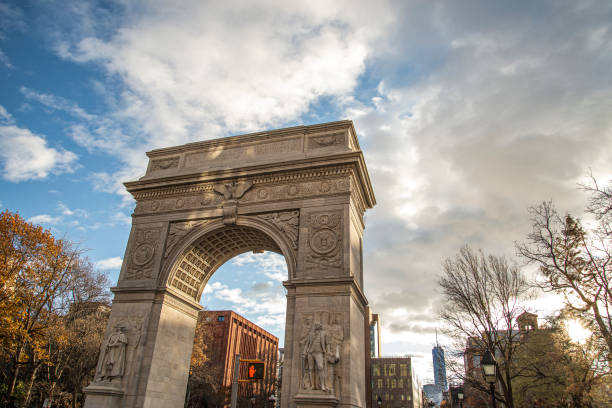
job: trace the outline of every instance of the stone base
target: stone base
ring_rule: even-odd
[[[84,406],[84,408],[115,408],[120,406],[124,391],[109,385],[92,384],[84,389],[83,391],[86,395]]]
[[[330,394],[317,393],[315,392],[302,391],[294,397],[294,401],[298,408],[314,408],[329,407],[333,407],[337,406],[339,402],[339,398],[334,395]]]

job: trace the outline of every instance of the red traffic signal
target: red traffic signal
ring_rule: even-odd
[[[264,378],[265,364],[266,363],[260,362],[250,362],[247,366],[247,376],[248,380],[260,380]]]

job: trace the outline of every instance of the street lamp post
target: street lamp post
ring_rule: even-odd
[[[377,404],[378,408],[381,408],[382,406],[382,399],[379,395],[377,398]]]
[[[497,370],[497,365],[493,355],[491,354],[489,350],[486,350],[481,360],[481,366],[482,372],[486,382],[489,383],[492,403],[492,407],[496,408],[495,393],[495,386]]]
[[[251,406],[253,408],[255,407],[256,400],[256,396],[254,395],[253,394],[250,398]]]
[[[460,408],[464,407],[462,405],[464,397],[463,388],[459,388],[457,391],[457,397],[460,407]]]

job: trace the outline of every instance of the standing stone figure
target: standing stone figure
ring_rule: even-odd
[[[304,389],[312,389],[312,385],[310,382],[310,369],[305,351],[307,343],[312,331],[314,330],[312,316],[305,315],[303,319],[302,331],[300,337],[300,349],[302,350],[300,366],[301,380],[301,387]]]
[[[328,344],[327,357],[327,361],[330,367],[329,384],[330,392],[340,398],[341,380],[341,373],[339,364],[340,362],[340,350],[341,350],[344,338],[342,325],[340,323],[340,318],[336,315],[333,319],[332,323],[329,327],[329,331],[330,343]]]
[[[114,332],[109,337],[103,351],[104,353],[96,374],[101,381],[111,381],[115,378],[121,378],[124,374],[126,351],[128,342],[126,334],[126,327],[117,325]]]
[[[302,359],[307,361],[307,370],[310,382],[310,389],[320,389],[324,391],[328,391],[327,382],[327,361],[326,357],[327,347],[327,335],[320,323],[315,323],[313,331],[311,331],[306,340],[302,354]]]

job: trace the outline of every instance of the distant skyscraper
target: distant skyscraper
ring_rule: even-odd
[[[447,381],[445,360],[443,348],[437,343],[437,334],[436,337],[436,346],[432,350],[434,373],[434,379],[435,385],[439,387],[444,391],[448,390],[448,385]]]

